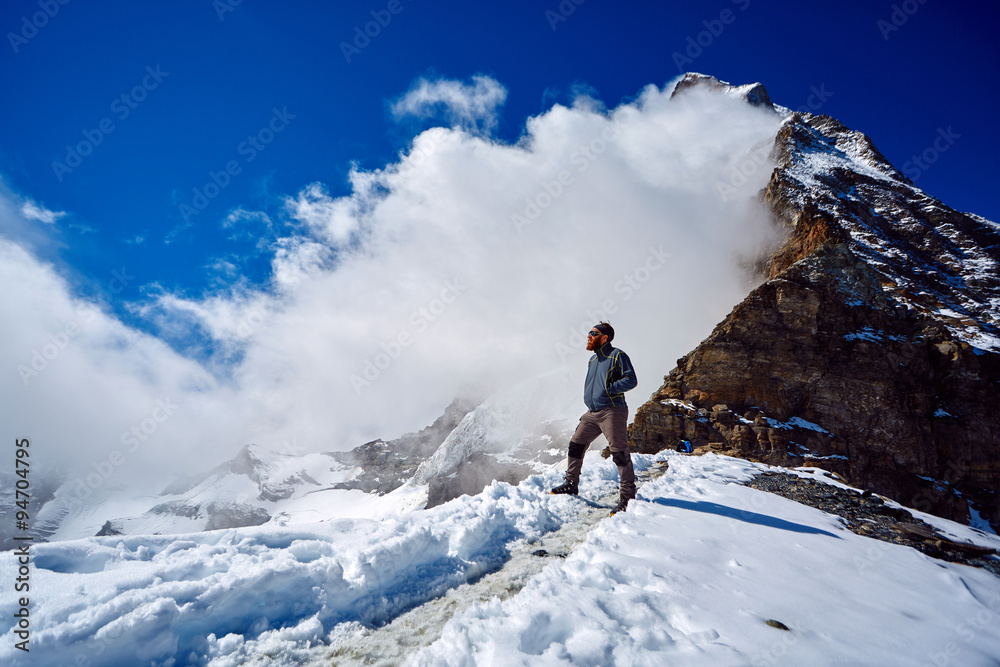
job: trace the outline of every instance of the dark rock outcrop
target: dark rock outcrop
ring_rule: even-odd
[[[779,465],[818,465],[909,506],[963,522],[977,514],[1000,527],[1000,332],[996,329],[1000,301],[1000,226],[972,215],[958,213],[920,191],[885,160],[868,138],[828,117],[791,113],[777,136],[773,155],[777,166],[762,197],[789,236],[763,267],[763,282],[693,351],[679,361],[649,402],[638,409],[629,433],[635,452],[655,452],[686,439],[701,446]]]
[[[123,533],[120,526],[108,519],[103,525],[99,532],[97,532],[95,536],[101,537],[106,536],[122,535]]]
[[[995,550],[967,542],[952,539],[924,521],[915,518],[905,509],[885,502],[880,496],[867,490],[861,493],[822,482],[783,472],[766,472],[757,475],[745,485],[778,495],[840,517],[844,527],[857,534],[886,542],[912,547],[934,558],[983,568],[1000,577],[1000,563]],[[867,553],[869,560],[858,558],[854,565],[863,569],[882,556],[876,551]]]
[[[271,516],[267,510],[246,503],[231,501],[210,502],[202,504],[195,504],[182,500],[176,500],[159,504],[148,510],[147,514],[157,514],[184,517],[191,519],[204,519],[205,523],[202,530],[210,530],[260,525],[270,520]]]
[[[262,525],[271,518],[269,513],[262,508],[244,503],[228,502],[226,503],[209,503],[204,509],[208,516],[208,520],[203,530],[213,530]]]

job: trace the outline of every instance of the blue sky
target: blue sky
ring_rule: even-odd
[[[997,9],[967,2],[841,2],[834,9],[798,2],[732,0],[695,4],[561,1],[482,3],[412,1],[263,3],[257,0],[153,3],[16,0],[2,4],[0,139],[0,312],[1,399],[9,406],[9,429],[51,442],[53,451],[95,466],[126,444],[166,465],[185,450],[217,464],[249,442],[314,450],[340,449],[427,426],[461,390],[495,390],[536,373],[586,367],[581,335],[600,315],[612,314],[621,344],[641,371],[635,404],[745,296],[747,284],[734,259],[750,257],[769,241],[770,223],[753,202],[770,170],[751,174],[734,198],[721,197],[716,186],[777,131],[778,117],[716,95],[671,103],[666,85],[684,71],[699,71],[736,84],[763,82],[776,104],[828,114],[869,135],[880,150],[921,187],[954,208],[1000,219],[994,192],[998,90]],[[577,377],[565,389],[569,413],[579,408]],[[545,209],[521,226],[536,201]],[[617,241],[612,254],[604,237],[611,228]]]
[[[352,163],[371,170],[391,161],[427,123],[392,118],[389,106],[421,76],[466,80],[477,74],[489,75],[508,89],[495,136],[513,142],[524,130],[524,121],[583,89],[612,108],[650,84],[661,86],[683,70],[701,71],[734,83],[763,82],[776,102],[793,108],[810,105],[869,135],[892,162],[949,205],[997,220],[1000,210],[992,191],[1000,140],[994,126],[1000,87],[997,7],[989,2],[842,2],[835,5],[744,0],[707,3],[553,2],[369,2],[125,2],[52,4],[44,17],[45,2],[17,0],[2,4],[0,23],[6,36],[0,70],[6,101],[0,111],[0,174],[10,190],[64,216],[44,231],[59,245],[54,258],[81,281],[102,280],[113,268],[130,267],[129,295],[136,297],[150,283],[195,294],[226,281],[209,268],[221,257],[235,262],[243,275],[260,282],[268,273],[252,235],[237,236],[221,223],[234,208],[269,211],[280,225],[280,200],[312,182],[324,182],[334,196],[349,190],[346,178]],[[213,180],[227,185],[195,215],[181,209]],[[89,139],[101,142],[69,172],[54,163],[73,164],[68,149]],[[946,150],[924,169],[910,159],[931,149],[944,131]],[[355,33],[380,16],[385,23],[367,43]],[[288,116],[274,136],[266,131],[276,109]],[[263,131],[258,147],[244,142]],[[240,170],[226,180],[226,164]]]

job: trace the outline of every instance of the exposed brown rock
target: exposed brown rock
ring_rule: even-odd
[[[843,475],[853,485],[871,489],[913,507],[965,522],[970,518],[969,503],[996,528],[1000,523],[1000,354],[976,347],[975,342],[997,335],[1000,278],[981,268],[1000,265],[999,227],[973,216],[953,211],[916,188],[884,159],[868,138],[827,117],[793,114],[777,135],[774,152],[778,165],[762,198],[774,212],[775,222],[789,229],[787,240],[762,267],[763,282],[693,351],[681,359],[651,400],[637,410],[629,435],[636,452],[656,452],[686,438],[695,445],[780,465],[817,465]],[[821,169],[805,164],[816,153],[831,156]]]
[[[705,87],[725,93],[734,93],[751,105],[773,109],[773,105],[768,93],[763,85],[759,83],[743,86],[735,87],[720,81],[714,77],[702,74],[689,72],[684,75],[675,86],[672,97],[692,88],[699,87]]]

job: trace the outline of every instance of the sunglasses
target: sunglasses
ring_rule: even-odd
[[[591,331],[588,333],[588,337],[598,337],[604,335],[606,335],[599,331]]]

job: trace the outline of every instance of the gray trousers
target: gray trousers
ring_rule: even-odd
[[[635,475],[628,444],[627,432],[628,410],[627,406],[608,408],[594,412],[588,412],[583,415],[569,445],[566,479],[578,484],[583,464],[583,458],[589,446],[602,433],[609,442],[613,460],[618,468],[620,480],[620,494],[622,498],[632,499],[636,497]]]

